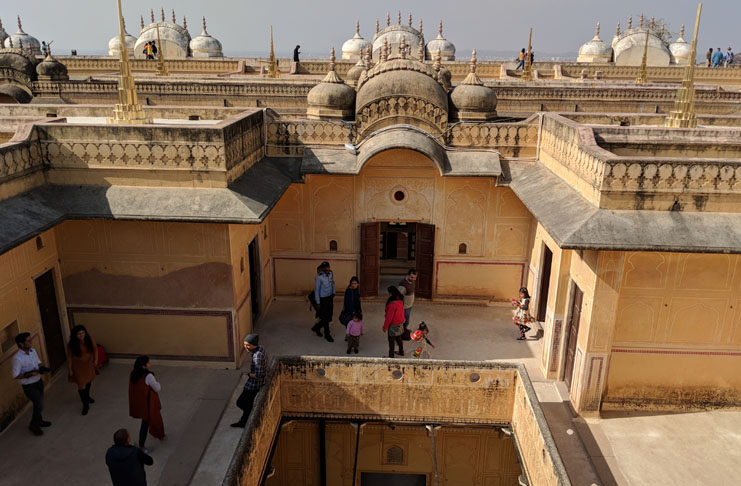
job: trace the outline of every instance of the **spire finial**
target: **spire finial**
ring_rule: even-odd
[[[387,10],[386,18],[386,22],[388,28],[390,25],[390,14]]]
[[[420,38],[420,40],[418,50],[418,59],[420,62],[424,62],[425,58],[425,47],[424,42],[422,38]]]
[[[662,38],[662,40],[665,32],[665,25],[663,20],[662,19],[660,29],[660,33]]]
[[[175,24],[176,24],[176,15],[174,9],[172,9],[172,23]]]
[[[656,28],[655,27],[655,19],[653,15],[650,20],[649,28],[652,29]]]
[[[22,28],[22,24],[20,16],[18,14],[17,18],[18,28],[19,32],[23,32]]]
[[[378,17],[376,20],[375,29],[375,33],[378,33],[380,29],[379,21]]]
[[[140,15],[140,30],[143,30],[145,26],[143,18],[143,15]]]
[[[4,28],[3,27],[2,23],[2,19],[0,19],[0,29]]]
[[[153,14],[153,9],[150,9],[150,13],[151,23],[154,23],[155,21],[154,12]]]
[[[423,21],[421,17],[420,20],[419,25],[419,29],[420,35],[423,31]]]
[[[441,63],[441,48],[438,48],[437,52],[435,56],[433,67],[439,74],[440,71],[442,66]]]
[[[685,26],[683,23],[680,30],[680,38],[683,38],[685,31]]]
[[[13,49],[14,47],[13,40],[11,36],[9,36],[8,39],[10,48]]]
[[[439,38],[443,38],[443,22],[444,21],[440,20],[438,32],[439,36]]]
[[[397,16],[397,24],[400,25],[401,25],[401,14],[399,9]]]
[[[616,34],[614,35],[618,36],[620,33],[620,23],[618,20],[616,30]]]
[[[596,30],[595,37],[599,38],[600,30],[600,22],[598,21],[596,26]]]
[[[476,68],[477,60],[476,51],[475,47],[472,51],[472,55],[470,63],[470,72],[473,74],[477,73],[476,72]]]
[[[365,71],[369,71],[371,67],[371,49],[367,47],[366,52],[364,57],[364,61]]]
[[[632,29],[632,16],[629,16],[628,23],[628,30]]]
[[[125,19],[122,18],[122,22],[124,30],[124,33],[126,33],[126,28]]]
[[[335,71],[336,61],[335,50],[333,46],[330,51],[330,56],[329,71],[333,72]]]
[[[161,21],[164,22],[165,22],[165,16],[164,9],[165,8],[161,7]]]
[[[187,30],[187,20],[185,15],[183,15],[183,23],[182,25],[185,30]]]
[[[412,14],[410,11],[408,18],[408,26],[411,27],[412,25],[413,20],[412,19]]]
[[[406,59],[406,46],[407,48],[406,41],[406,37],[404,36],[403,35],[400,43],[399,46],[399,52],[402,59]]]
[[[356,19],[355,33],[359,36],[359,19]]]
[[[697,40],[702,4],[698,5],[695,27],[688,59],[682,84],[677,93],[674,109],[670,113],[665,122],[665,127],[697,128],[697,119],[695,111],[695,97],[694,78],[695,60],[697,44]]]
[[[643,28],[644,20],[644,16],[645,15],[641,14],[639,20],[639,28]]]
[[[483,83],[476,73],[477,57],[476,51],[475,47],[472,51],[472,56],[470,62],[470,72],[467,76],[461,83],[463,85],[471,85],[482,86]]]
[[[203,35],[207,35],[207,25],[205,17],[205,15],[202,19]]]
[[[21,38],[19,38],[19,48],[22,52],[24,48],[23,46],[23,43]]]

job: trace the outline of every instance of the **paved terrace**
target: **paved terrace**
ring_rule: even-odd
[[[741,412],[727,411],[675,414],[609,413],[596,420],[574,419],[564,398],[566,392],[562,385],[544,381],[538,366],[542,350],[540,339],[517,341],[518,330],[512,323],[509,307],[418,303],[411,316],[414,323],[424,320],[431,328],[430,340],[438,346],[431,353],[431,358],[522,362],[526,365],[571,481],[576,485],[646,484],[665,485],[737,484],[741,454]],[[138,432],[138,421],[128,417],[127,384],[130,363],[108,365],[94,383],[92,394],[96,400],[88,416],[82,417],[75,387],[66,382],[65,372],[57,375],[47,393],[45,417],[54,423],[41,438],[33,437],[26,428],[30,415],[29,409],[0,435],[0,474],[4,486],[37,485],[98,485],[111,484],[103,459],[115,429],[126,426],[135,438]],[[238,371],[177,367],[156,363],[152,366],[163,386],[161,397],[168,440],[162,443],[150,437],[147,444],[154,446],[155,465],[147,469],[149,485],[220,485],[242,431],[228,427],[241,413],[233,404],[239,392]],[[269,355],[347,356],[338,325],[333,326],[336,342],[330,344],[308,330],[313,321],[306,300],[278,299],[260,321],[257,330]],[[387,340],[381,330],[383,303],[364,303],[366,335],[361,338],[359,357],[382,357],[387,353]]]

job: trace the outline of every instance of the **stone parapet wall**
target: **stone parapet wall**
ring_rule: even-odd
[[[0,145],[0,200],[6,199],[36,186],[43,184],[43,176],[40,171],[46,165],[42,155],[42,150],[38,135],[29,122],[20,126],[11,141]]]
[[[352,129],[352,124],[328,121],[301,119],[294,119],[273,117],[267,124],[267,136],[268,154],[273,155],[294,156],[303,154],[303,145],[341,145],[350,141],[349,137]]]
[[[564,63],[559,65],[563,77],[582,78],[582,73],[586,72],[586,76],[593,79],[599,71],[603,80],[623,80],[634,81],[640,72],[640,66],[617,66],[612,64],[570,63]],[[700,83],[741,86],[741,69],[734,68],[726,69],[709,68],[702,66],[696,66],[694,74],[696,84]],[[685,73],[685,66],[648,66],[646,73],[647,79],[651,82],[665,82],[680,83]]]

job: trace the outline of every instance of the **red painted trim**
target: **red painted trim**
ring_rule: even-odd
[[[589,365],[589,370],[587,386],[587,391],[589,391],[591,385],[593,370],[593,365],[596,359],[600,361],[599,366],[597,381],[596,383],[599,384],[599,378],[601,375],[602,369],[604,362],[604,357],[591,357]]]
[[[613,353],[647,354],[683,355],[719,356],[741,357],[741,352],[723,351],[696,351],[686,350],[664,349],[639,349],[617,348],[612,348]]]
[[[439,268],[440,264],[450,264],[473,265],[502,265],[521,266],[521,274],[520,287],[524,286],[525,270],[526,263],[508,262],[466,261],[450,261],[438,260],[435,264],[435,294],[438,294],[439,282]]]
[[[228,356],[205,356],[150,354],[149,356],[154,358],[161,359],[195,361],[221,361],[230,362],[234,360],[234,347],[232,311],[216,311],[173,309],[144,309],[122,308],[72,307],[67,307],[67,312],[70,329],[75,326],[74,317],[74,313],[130,314],[157,315],[212,316],[225,317],[228,342]],[[114,353],[108,352],[109,356],[119,358],[135,358],[139,354],[119,353]]]

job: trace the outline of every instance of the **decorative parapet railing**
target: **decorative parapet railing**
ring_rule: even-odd
[[[625,201],[636,197],[636,209],[657,209],[661,207],[644,206],[643,200],[672,201],[679,197],[706,198],[712,196],[741,196],[741,150],[733,157],[738,145],[733,145],[729,158],[693,157],[684,158],[655,156],[619,156],[600,147],[595,138],[595,129],[580,125],[559,115],[545,114],[543,123],[540,145],[540,161],[597,206],[626,210]],[[625,128],[625,147],[631,146],[631,130],[634,144],[648,143],[650,139],[661,140],[666,145],[674,145],[675,150],[690,150],[693,144],[707,144],[714,135],[706,129],[666,129],[660,127]],[[717,129],[716,136],[718,140],[741,140],[741,129]],[[705,206],[706,199],[694,203],[697,210],[718,210],[721,206],[713,204]]]
[[[23,85],[30,88],[32,84],[32,80],[24,73],[18,70],[12,68],[4,67],[0,67],[0,80],[6,81],[13,81]]]
[[[524,366],[506,363],[488,363],[459,361],[360,359],[294,357],[279,357],[271,363],[266,383],[257,396],[254,409],[248,421],[222,484],[228,486],[261,484],[270,467],[270,454],[284,418],[299,418],[427,424],[464,424],[510,426],[520,455],[520,462],[530,484],[546,486],[569,486],[570,482]]]
[[[228,124],[223,130],[227,175],[227,183],[231,183],[241,175],[254,164],[263,158],[265,154],[264,148],[263,125],[265,121],[264,112],[260,111],[252,114],[240,117],[236,122]]]
[[[304,145],[342,145],[349,142],[353,124],[334,121],[300,119],[274,118],[266,123],[268,154],[273,155],[293,156],[302,155]]]
[[[606,102],[628,100],[638,100],[650,102],[674,102],[676,98],[677,86],[660,87],[656,86],[597,86],[589,85],[581,86],[576,83],[568,86],[534,86],[530,85],[510,86],[504,86],[494,83],[488,83],[488,86],[492,87],[500,101],[511,100],[583,100],[600,100]],[[713,89],[696,89],[696,101],[738,102],[736,110],[741,110],[741,92],[735,91],[721,91]]]
[[[592,78],[599,72],[602,79],[628,80],[634,81],[641,67],[637,66],[620,66],[608,64],[564,63],[560,65],[561,72],[564,77],[579,78],[585,73],[587,77]],[[695,81],[699,83],[726,84],[741,85],[741,69],[716,69],[698,66],[695,69]],[[680,83],[684,76],[685,66],[656,66],[652,67],[648,66],[646,74],[648,80]]]
[[[0,144],[0,185],[9,181],[36,171],[44,167],[45,163],[41,153],[41,149],[36,132],[35,132],[30,125],[25,128],[25,139],[19,140],[24,134],[17,132],[14,140],[4,144]],[[18,130],[20,131],[24,130],[24,126]]]
[[[521,122],[511,123],[462,123],[454,125],[449,129],[449,135],[448,144],[455,147],[482,147],[498,149],[508,147],[528,147],[533,148],[537,146],[538,124],[537,116]]]

